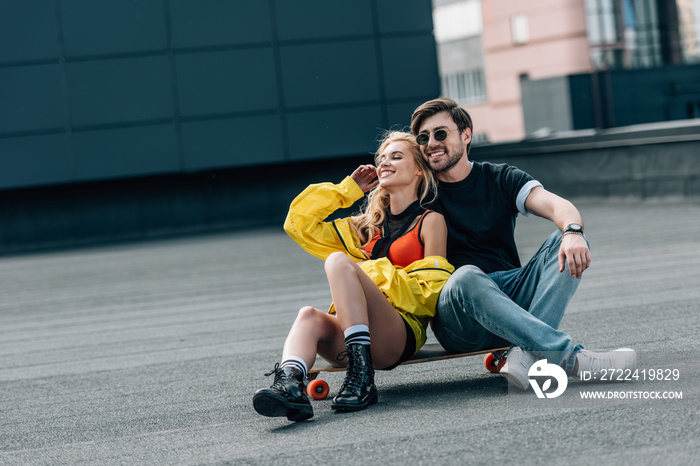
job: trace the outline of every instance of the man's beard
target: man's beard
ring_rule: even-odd
[[[447,151],[445,156],[441,160],[433,162],[429,157],[428,159],[429,163],[432,169],[437,173],[449,170],[453,167],[460,161],[464,154],[464,146],[460,143],[454,146],[452,151]]]

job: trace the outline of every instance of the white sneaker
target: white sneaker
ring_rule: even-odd
[[[507,355],[506,361],[499,373],[505,377],[510,384],[523,391],[528,390],[530,387],[528,372],[530,368],[537,360],[535,356],[522,350],[521,348],[516,346],[511,349]]]
[[[595,380],[599,380],[600,375],[606,375],[605,380],[618,379],[617,377],[610,377],[612,374],[604,374],[603,371],[608,371],[612,370],[619,371],[634,371],[637,367],[637,356],[635,350],[628,348],[622,348],[603,353],[599,353],[583,349],[576,354],[577,369],[576,376],[580,378],[582,371],[591,376]]]

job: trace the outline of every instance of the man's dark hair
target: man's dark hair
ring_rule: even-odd
[[[447,112],[450,116],[457,126],[460,132],[467,128],[469,128],[473,136],[473,126],[471,117],[465,108],[460,107],[452,98],[441,97],[436,99],[428,101],[419,106],[414,112],[411,119],[411,130],[414,135],[418,135],[420,128],[425,120],[441,112]],[[471,140],[467,147],[467,154],[469,153],[471,145]]]

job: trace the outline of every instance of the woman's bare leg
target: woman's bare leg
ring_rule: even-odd
[[[345,350],[344,336],[337,317],[315,308],[306,306],[300,310],[285,342],[282,357],[283,361],[293,356],[303,359],[308,369],[311,369],[316,359],[317,353],[325,357],[333,364],[339,367],[345,366],[345,362],[336,360],[336,356]]]
[[[375,368],[381,369],[395,364],[403,353],[406,341],[406,330],[403,318],[393,307],[384,295],[361,268],[343,253],[334,253],[327,258],[325,267],[340,329],[346,329],[354,325],[367,325],[374,336],[371,346],[371,355]]]
[[[275,375],[273,384],[268,388],[264,388],[256,391],[253,397],[253,407],[260,414],[271,417],[285,416],[292,421],[302,421],[313,417],[313,409],[306,394],[304,380],[308,371],[315,363],[317,349],[329,346],[342,346],[344,342],[343,333],[339,326],[336,318],[311,307],[304,307],[300,311],[291,329],[284,346],[282,361],[268,375]]]

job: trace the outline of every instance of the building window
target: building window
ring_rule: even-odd
[[[442,91],[443,95],[451,98],[461,104],[466,105],[484,102],[487,97],[483,70],[479,69],[473,69],[450,74],[442,77]]]
[[[483,51],[481,36],[483,24],[480,0],[433,0],[433,14],[434,30],[437,46],[439,70],[442,84],[442,95],[453,99],[462,105],[468,105],[487,101],[485,82],[484,78]]]
[[[591,46],[591,59],[597,69],[636,68],[659,66],[662,62],[658,17],[654,0],[586,0],[585,7],[589,42]]]
[[[700,0],[672,0],[661,2],[657,0],[585,0],[585,7],[588,37],[591,48],[591,59],[596,69],[635,68],[648,68],[666,65],[690,64],[700,62]]]
[[[700,0],[677,0],[678,16],[679,32],[682,54],[684,63],[691,64],[700,63]]]

